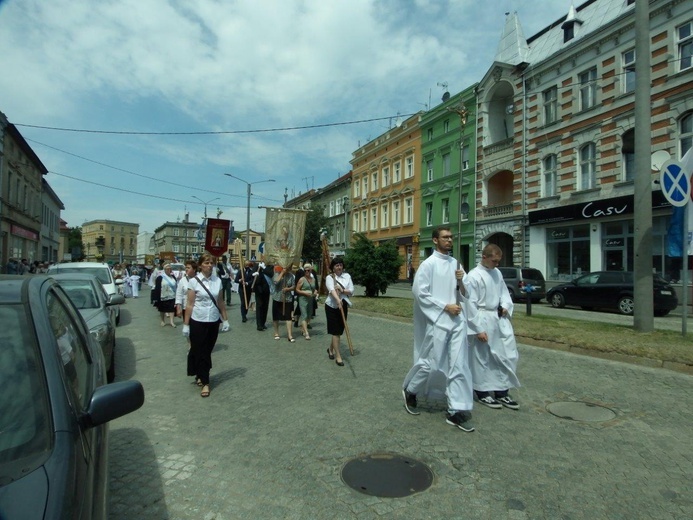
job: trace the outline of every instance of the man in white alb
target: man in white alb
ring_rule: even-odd
[[[464,310],[467,291],[462,281],[465,272],[459,263],[449,255],[453,247],[453,236],[449,227],[440,227],[433,231],[433,239],[436,249],[430,257],[423,261],[415,275],[412,288],[414,295],[414,365],[406,376],[402,392],[406,411],[417,416],[417,394],[440,398],[446,396],[448,409],[445,422],[468,432],[475,431],[471,421],[471,412],[473,405],[472,381],[468,360],[467,325]]]

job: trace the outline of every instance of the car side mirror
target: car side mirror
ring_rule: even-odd
[[[121,294],[116,293],[116,294],[110,294],[107,302],[107,306],[118,305],[126,304],[125,303],[125,297]]]
[[[123,279],[119,278],[113,281],[117,285],[123,285],[124,283]]]
[[[93,393],[86,413],[82,415],[81,420],[82,424],[88,428],[95,427],[130,413],[140,408],[144,402],[144,389],[139,381],[125,381],[109,384],[98,387]]]

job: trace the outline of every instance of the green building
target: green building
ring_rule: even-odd
[[[455,237],[454,256],[460,260],[467,271],[475,265],[474,234],[474,222],[476,138],[476,84],[453,96],[444,95],[442,103],[422,115],[420,123],[422,167],[420,229],[420,252],[422,260],[432,253],[434,246],[431,236],[434,228],[443,225],[449,226]]]

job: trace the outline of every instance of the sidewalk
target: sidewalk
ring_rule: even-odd
[[[524,386],[512,394],[521,404],[520,411],[475,408],[476,433],[465,433],[446,424],[441,403],[423,403],[421,416],[405,414],[400,393],[402,381],[412,361],[412,325],[353,313],[348,317],[356,355],[350,358],[345,344],[342,349],[346,366],[341,369],[326,357],[328,342],[322,310],[312,332],[313,341],[273,341],[269,332],[257,332],[252,320],[242,325],[237,304],[230,310],[232,332],[221,335],[213,355],[212,394],[205,400],[184,373],[186,346],[180,328],[160,327],[146,291],[139,300],[127,300],[117,342],[117,380],[136,378],[145,386],[146,400],[143,408],[111,423],[111,518],[182,519],[362,519],[399,518],[532,519],[693,518],[693,440],[688,433],[693,425],[693,410],[687,404],[693,394],[693,376],[521,345],[520,377]],[[343,484],[340,474],[343,465],[356,457],[377,453],[392,453],[421,460],[435,475],[431,488],[407,498],[387,499],[362,494]],[[561,419],[546,411],[551,403],[577,401],[608,407],[616,415],[605,423]]]

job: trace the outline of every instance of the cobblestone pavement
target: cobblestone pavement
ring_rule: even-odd
[[[473,412],[477,432],[467,434],[445,423],[442,403],[424,403],[419,417],[406,414],[401,403],[401,383],[412,360],[412,325],[353,313],[348,317],[356,355],[352,357],[343,343],[344,368],[327,358],[328,340],[322,308],[308,342],[296,331],[297,342],[273,341],[271,331],[257,332],[253,319],[241,324],[238,304],[230,309],[232,332],[220,335],[213,357],[212,394],[205,400],[185,372],[186,345],[180,328],[161,327],[146,290],[140,299],[126,301],[117,340],[117,380],[139,379],[145,387],[146,401],[140,410],[111,423],[111,518],[174,519],[424,519],[435,518],[494,519],[693,519],[693,407],[693,376],[522,345],[519,376],[524,386],[512,394],[522,404],[519,411],[487,409],[478,405]],[[342,465],[363,454],[393,453],[423,461],[436,475],[430,489],[404,498],[380,498],[357,492],[341,481]],[[547,404],[580,401],[610,408],[616,415],[605,423],[561,419],[547,412]]]

